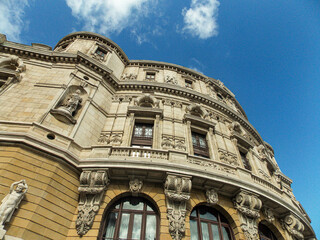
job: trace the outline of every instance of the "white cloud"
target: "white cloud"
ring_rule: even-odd
[[[218,34],[218,26],[217,22],[218,8],[220,4],[218,0],[192,0],[191,5],[189,9],[184,8],[182,11],[182,14],[184,18],[184,24],[183,31],[189,33],[193,36],[196,36],[202,39],[206,39]]]
[[[23,18],[24,12],[24,8],[29,5],[28,4],[28,0],[1,0],[0,3],[0,33],[6,34],[8,40],[18,42],[20,42],[20,35],[25,23],[22,18]]]
[[[123,29],[136,23],[142,17],[148,14],[149,10],[152,6],[151,2],[155,2],[155,0],[66,0],[67,5],[72,9],[72,14],[79,19],[84,21],[85,25],[84,30],[92,31],[107,35],[111,33],[120,33]]]

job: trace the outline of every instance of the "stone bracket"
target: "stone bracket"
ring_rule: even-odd
[[[109,183],[108,173],[108,169],[84,169],[80,176],[80,186],[78,189],[80,195],[78,209],[78,216],[76,222],[76,226],[77,232],[80,236],[84,235],[91,229],[95,216],[99,210],[102,199],[103,196]]]
[[[185,234],[185,227],[186,207],[186,203],[190,198],[190,193],[192,184],[191,180],[191,176],[188,176],[168,173],[167,176],[164,188],[166,198],[167,208],[167,216],[169,220],[169,230],[170,234],[174,240],[178,240],[182,239]]]
[[[293,238],[300,239],[304,239],[304,236],[302,232],[304,231],[304,226],[299,219],[292,214],[291,213],[287,215],[281,220],[283,228],[287,230],[293,237]]]
[[[258,197],[257,195],[245,190],[241,189],[238,193],[233,200],[235,208],[237,209],[240,216],[241,225],[240,223],[240,225],[242,229],[247,240],[257,240],[259,239],[258,228],[257,220],[260,216],[259,212],[262,206],[262,202]]]

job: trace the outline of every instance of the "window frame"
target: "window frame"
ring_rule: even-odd
[[[248,152],[246,152],[241,149],[239,149],[239,152],[242,164],[245,169],[249,171],[252,171],[252,166],[248,158]]]
[[[208,143],[207,138],[207,134],[197,133],[199,132],[193,131],[191,128],[191,138],[193,149],[193,153],[195,156],[199,156],[207,158],[210,158]],[[200,140],[200,138],[203,139],[206,145],[206,147],[201,147]],[[197,142],[197,145],[194,144],[194,136]]]
[[[277,238],[274,233],[273,233],[269,227],[264,224],[260,222],[258,225],[258,229],[259,239],[262,240],[277,240]],[[266,230],[269,236],[265,236]]]
[[[129,219],[127,238],[131,240],[135,214],[138,215],[142,214],[140,235],[140,239],[145,239],[146,230],[146,226],[147,216],[155,216],[156,222],[156,240],[160,239],[160,219],[159,212],[156,208],[155,204],[152,203],[147,199],[143,197],[126,196],[119,199],[112,204],[105,213],[103,220],[101,224],[99,233],[98,238],[100,240],[111,240],[111,238],[104,238],[107,230],[109,214],[113,213],[117,213],[118,215],[115,225],[114,235],[112,240],[118,240],[119,238],[120,229],[122,216],[122,213],[130,214]],[[143,203],[143,210],[129,209],[123,209],[123,203],[131,199],[135,199],[135,200]],[[149,206],[153,211],[147,210]],[[119,204],[119,208],[115,207]]]
[[[150,146],[152,149],[154,134],[154,125],[153,123],[135,122],[134,127],[133,125],[133,130],[131,142],[131,146],[141,146],[139,147]],[[135,131],[137,126],[142,126],[142,135],[140,136],[135,136]],[[145,134],[147,128],[152,130],[152,134],[151,137],[149,137]]]
[[[216,209],[205,205],[201,205],[193,208],[191,212],[190,211],[190,216],[189,220],[190,222],[190,226],[192,220],[196,221],[197,227],[198,239],[203,239],[202,229],[201,224],[201,222],[207,223],[208,231],[209,235],[209,239],[212,240],[214,239],[212,234],[212,230],[211,226],[213,225],[218,226],[219,238],[220,240],[224,240],[223,237],[222,227],[228,228],[229,232],[229,236],[230,240],[235,240],[234,235],[231,227],[226,218]],[[199,212],[202,208],[203,209],[212,214],[217,218],[217,221],[201,218]],[[196,211],[196,217],[192,216],[191,216],[194,211]],[[191,231],[191,225],[190,228],[190,234],[192,234]]]
[[[145,79],[148,81],[155,81],[156,77],[156,72],[148,71],[146,73]],[[150,77],[147,76],[154,76],[150,78]]]
[[[185,87],[189,89],[193,89],[193,81],[189,79],[185,79]]]

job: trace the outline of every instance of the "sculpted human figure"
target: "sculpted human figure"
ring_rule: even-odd
[[[2,200],[2,204],[0,206],[0,226],[6,224],[4,223],[9,221],[14,211],[19,205],[21,201],[26,193],[28,189],[28,185],[27,185],[25,180],[20,180],[22,181],[15,182],[11,185],[9,194]],[[14,189],[15,185],[17,187]]]
[[[70,94],[66,104],[65,105],[67,106],[65,106],[68,111],[69,111],[72,116],[76,110],[81,102],[82,102],[82,98],[80,96],[81,91],[79,89],[74,93]]]

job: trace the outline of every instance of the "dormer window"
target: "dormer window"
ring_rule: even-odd
[[[193,82],[190,80],[185,80],[185,87],[188,88],[192,89],[193,87],[192,88]]]
[[[147,72],[146,75],[146,80],[151,81],[155,81],[155,77],[156,73],[154,72]]]

